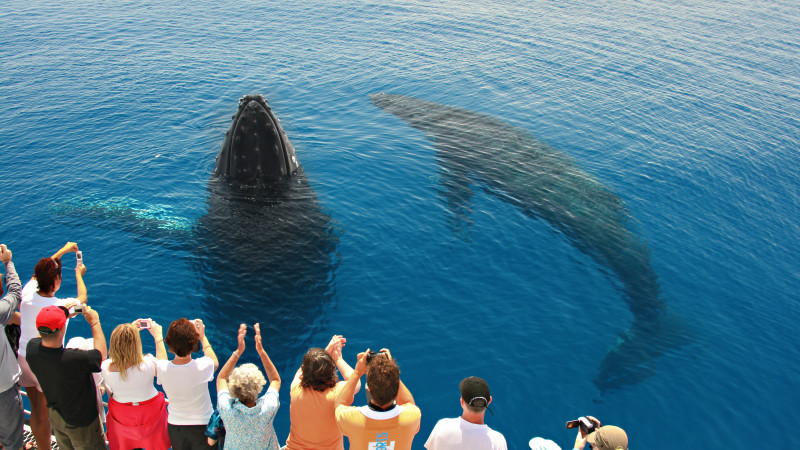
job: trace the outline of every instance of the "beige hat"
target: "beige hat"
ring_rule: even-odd
[[[627,450],[628,440],[626,432],[622,429],[616,426],[610,425],[601,427],[587,436],[587,442],[596,446],[600,450]]]

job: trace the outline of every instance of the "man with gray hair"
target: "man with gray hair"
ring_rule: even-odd
[[[506,450],[507,446],[504,436],[500,433],[488,427],[484,422],[485,412],[492,401],[488,384],[484,379],[475,376],[466,378],[460,382],[459,386],[461,393],[460,403],[462,408],[462,415],[458,418],[441,419],[435,426],[425,445],[425,449],[432,450],[466,449],[475,450]]]

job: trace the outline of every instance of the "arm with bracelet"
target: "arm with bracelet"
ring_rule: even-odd
[[[255,343],[256,349],[260,357],[266,374],[269,381],[269,387],[274,388],[276,391],[280,389],[281,383],[281,378],[276,368],[266,352],[263,348],[260,330],[260,324],[254,324],[255,332]]]
[[[224,390],[228,389],[227,380],[245,349],[245,344],[244,339],[246,334],[247,328],[245,324],[241,324],[238,331],[237,340],[238,345],[236,351],[234,351],[218,374],[216,384],[218,393]]]
[[[200,335],[200,341],[202,346],[202,350],[205,356],[210,358],[213,362],[215,372],[218,369],[219,365],[218,359],[212,347],[205,334],[205,327],[203,321],[200,319],[195,319],[195,325]]]

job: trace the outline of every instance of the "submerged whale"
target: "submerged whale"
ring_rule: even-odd
[[[304,351],[326,303],[334,295],[339,227],[320,205],[282,127],[263,96],[249,95],[241,98],[209,179],[207,187],[207,207],[204,215],[196,221],[173,215],[169,207],[143,204],[127,197],[108,199],[78,199],[54,205],[56,212],[91,220],[95,224],[122,227],[159,246],[187,250],[194,254],[190,261],[204,289],[204,319],[212,329],[218,324],[261,322],[262,334],[285,337],[273,360],[291,360]]]
[[[529,216],[543,219],[570,239],[574,246],[613,272],[621,284],[624,298],[633,316],[632,327],[620,335],[618,344],[609,350],[602,361],[594,383],[602,392],[638,382],[653,373],[653,360],[682,339],[673,324],[661,295],[657,277],[650,264],[650,251],[646,243],[632,231],[632,219],[622,200],[594,177],[583,170],[566,154],[538,140],[526,131],[492,116],[402,95],[376,93],[369,96],[372,103],[385,111],[393,114],[424,133],[435,144],[437,161],[441,165],[440,178],[445,200],[456,217],[464,217],[468,212],[472,184],[479,184],[491,194],[522,209]]]

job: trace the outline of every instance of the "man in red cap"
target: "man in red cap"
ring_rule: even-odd
[[[425,445],[428,450],[451,450],[459,449],[482,450],[507,450],[507,445],[504,436],[486,425],[484,419],[485,413],[492,400],[488,384],[484,379],[472,376],[462,380],[459,385],[461,396],[460,402],[462,409],[462,415],[458,418],[448,418],[439,420],[432,431]]]
[[[96,387],[92,374],[101,371],[101,363],[106,357],[106,342],[97,312],[87,305],[83,307],[83,315],[91,327],[93,338],[94,350],[64,349],[63,342],[66,321],[70,314],[67,308],[53,305],[41,309],[36,318],[36,325],[41,337],[32,339],[27,344],[27,362],[41,385],[49,410],[50,424],[60,448],[106,449],[102,425],[99,419],[99,411],[97,406]]]

